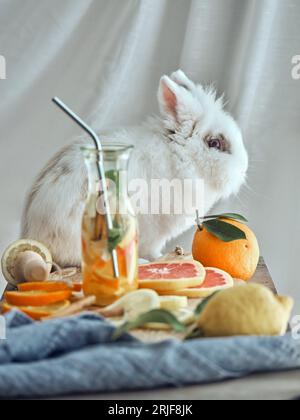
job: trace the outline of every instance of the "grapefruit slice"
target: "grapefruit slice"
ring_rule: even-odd
[[[15,309],[20,311],[24,313],[33,319],[37,321],[55,314],[56,312],[61,311],[69,307],[71,302],[67,301],[63,301],[55,304],[45,306],[35,307],[28,306],[22,307],[10,305],[9,303],[5,302],[2,305],[2,307],[3,313],[7,313]]]
[[[185,288],[181,290],[173,291],[163,291],[159,293],[162,295],[167,295],[172,293],[178,296],[185,296],[192,299],[205,298],[211,295],[216,292],[233,287],[234,283],[233,278],[227,273],[219,269],[213,268],[206,268],[206,274],[204,282],[200,285],[193,287]]]
[[[193,261],[172,261],[168,262],[157,262],[140,266],[139,269],[139,287],[142,288],[153,289],[159,292],[162,291],[168,291],[169,296],[174,291],[181,290],[186,288],[199,286],[204,282],[205,276],[205,269],[199,262]]]

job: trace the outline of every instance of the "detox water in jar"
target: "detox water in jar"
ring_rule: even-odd
[[[82,259],[83,291],[86,296],[96,295],[97,300],[96,304],[100,306],[106,306],[117,300],[125,294],[138,288],[138,230],[137,221],[132,208],[128,194],[128,187],[127,174],[130,155],[132,147],[125,145],[105,145],[102,152],[89,148],[82,148],[88,172],[89,184],[89,192],[82,224]],[[109,231],[106,222],[101,186],[97,164],[100,158],[104,158],[104,163],[109,199],[113,221],[113,229]],[[119,269],[119,278],[115,278],[111,254],[112,250],[116,250]]]

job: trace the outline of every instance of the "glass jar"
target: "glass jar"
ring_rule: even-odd
[[[104,145],[102,157],[97,150],[90,148],[82,148],[88,172],[89,184],[89,192],[82,224],[82,259],[83,291],[86,296],[96,295],[96,305],[105,306],[113,303],[125,294],[138,288],[138,224],[132,208],[128,194],[128,165],[132,146],[122,145]],[[106,223],[102,192],[98,169],[98,162],[101,157],[104,159],[107,187],[113,222],[113,229],[109,231]],[[112,257],[112,250],[116,250],[119,269],[119,278],[114,277]]]

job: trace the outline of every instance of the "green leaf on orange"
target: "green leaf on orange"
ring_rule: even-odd
[[[235,226],[231,224],[224,221],[217,219],[213,219],[215,220],[210,220],[203,222],[203,225],[207,230],[209,232],[216,237],[224,242],[232,242],[238,240],[243,240],[247,239],[246,235],[242,230]]]
[[[214,219],[226,219],[240,221],[246,223],[248,223],[248,220],[243,216],[239,214],[233,213],[222,213],[224,214],[216,215],[206,216],[202,218],[203,220]]]

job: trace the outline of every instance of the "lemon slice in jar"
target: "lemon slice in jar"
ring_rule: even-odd
[[[128,223],[126,228],[124,237],[121,241],[118,246],[123,250],[127,248],[136,238],[137,232],[137,227],[136,222],[134,218],[129,217],[127,221]]]

